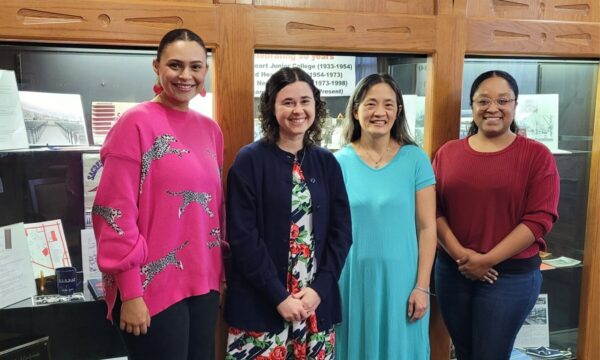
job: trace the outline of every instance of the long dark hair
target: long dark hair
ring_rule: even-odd
[[[389,85],[396,95],[397,104],[402,106],[401,110],[397,112],[397,116],[391,129],[391,137],[397,141],[402,145],[407,144],[415,144],[414,140],[410,134],[406,118],[402,94],[394,79],[388,74],[380,73],[382,74],[371,74],[361,80],[357,85],[352,96],[349,99],[346,109],[346,116],[344,121],[343,138],[346,143],[353,142],[361,138],[361,129],[359,121],[354,115],[361,103],[363,102],[366,95],[371,88],[376,85],[382,83]]]
[[[499,70],[493,70],[482,73],[478,76],[474,81],[471,87],[469,98],[471,109],[473,105],[473,98],[475,93],[478,89],[482,82],[490,78],[495,77],[500,77],[507,81],[515,95],[515,102],[517,101],[519,93],[518,85],[516,81],[509,73]],[[468,132],[468,136],[476,134],[478,132],[478,128],[474,121],[472,121]],[[510,127],[511,132],[516,133],[520,130],[519,129],[514,119],[514,117]]]
[[[165,47],[172,43],[176,41],[182,40],[187,41],[194,41],[198,43],[204,50],[206,55],[206,47],[204,42],[201,37],[189,29],[179,28],[180,29],[175,29],[168,32],[164,35],[159,44],[157,51],[157,56],[156,58],[159,62]]]
[[[268,143],[276,143],[280,136],[280,130],[279,125],[275,116],[275,101],[278,93],[286,86],[298,81],[302,81],[308,84],[312,91],[315,102],[315,119],[313,123],[305,133],[303,141],[304,146],[311,146],[321,141],[321,128],[325,118],[326,114],[325,102],[320,98],[320,90],[316,87],[312,78],[303,69],[296,67],[283,67],[272,75],[267,82],[264,91],[260,96],[259,111],[259,118],[264,138]]]

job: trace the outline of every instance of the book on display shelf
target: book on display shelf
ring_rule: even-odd
[[[95,300],[100,300],[104,299],[104,291],[102,279],[96,279],[89,279],[88,281],[88,285],[87,285],[90,291]]]

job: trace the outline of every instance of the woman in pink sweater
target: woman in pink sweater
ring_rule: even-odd
[[[547,248],[542,236],[550,231],[558,216],[559,177],[554,158],[543,144],[519,135],[514,119],[518,96],[518,87],[514,78],[508,73],[496,70],[481,74],[473,83],[470,96],[473,113],[473,121],[468,138],[448,142],[437,153],[433,163],[437,182],[438,211],[437,228],[440,246],[435,271],[436,290],[443,317],[453,341],[459,360],[483,359],[490,360],[509,360],[516,334],[537,300],[541,285],[540,259],[538,252]]]
[[[125,112],[109,134],[101,151],[104,168],[93,209],[93,222],[98,245],[98,265],[103,274],[109,318],[119,325],[131,359],[214,359],[214,332],[218,310],[220,280],[224,277],[221,251],[223,219],[221,171],[223,160],[223,137],[218,125],[211,119],[189,109],[189,101],[199,93],[205,93],[204,82],[208,67],[206,47],[199,36],[186,29],[176,29],[166,34],[161,41],[153,65],[159,81],[155,87],[156,97]]]

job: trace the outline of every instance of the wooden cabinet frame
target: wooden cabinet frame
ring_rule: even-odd
[[[1,0],[0,25],[0,41],[140,46],[156,46],[160,38],[167,30],[178,27],[190,28],[202,36],[214,55],[215,95],[215,116],[224,131],[226,168],[231,164],[238,149],[253,140],[253,56],[255,50],[285,50],[424,54],[428,56],[426,107],[425,150],[431,155],[444,143],[458,135],[463,66],[465,55],[519,56],[600,59],[600,4],[593,0],[426,0],[169,0],[89,0],[85,1],[67,0]],[[600,78],[598,80],[587,218],[584,266],[583,270],[577,359],[586,360],[597,358],[597,346],[600,335]],[[448,339],[439,315],[433,308],[431,332],[432,359],[448,359]]]

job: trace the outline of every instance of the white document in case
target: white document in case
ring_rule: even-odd
[[[97,245],[93,229],[82,229],[81,233],[82,264],[84,277],[84,281],[91,279],[98,279],[102,278],[102,274],[98,268],[97,259]]]
[[[91,154],[89,153],[82,154],[83,172],[83,180],[84,202],[84,210],[91,212],[96,193],[100,180],[103,168],[103,165],[100,159],[100,154],[96,153]],[[85,227],[88,227],[87,222]]]
[[[61,221],[61,219],[43,222],[25,224],[25,233],[30,253],[33,270],[35,278],[39,278],[42,272],[44,276],[55,275],[55,269],[61,267],[72,266]]]
[[[36,295],[35,279],[31,265],[29,252],[23,223],[18,223],[0,228],[0,275],[0,308],[2,308]]]
[[[514,347],[517,348],[549,346],[549,319],[548,294],[539,294],[537,301],[521,328],[517,335]]]
[[[0,70],[0,150],[28,148],[28,140],[17,85],[14,71]]]
[[[119,119],[124,112],[138,104],[139,103],[127,102],[101,102],[93,101],[91,111],[91,119],[93,142],[96,145],[103,145],[107,135],[111,129]]]
[[[560,267],[566,267],[580,265],[581,261],[567,257],[563,256],[560,256],[560,257],[552,259],[546,259],[542,260],[543,263],[555,267],[559,268]]]
[[[424,130],[423,125],[425,109],[425,97],[416,95],[403,95],[404,109],[406,117],[407,123],[410,133],[415,139],[419,138],[418,133],[420,130],[421,134]]]

